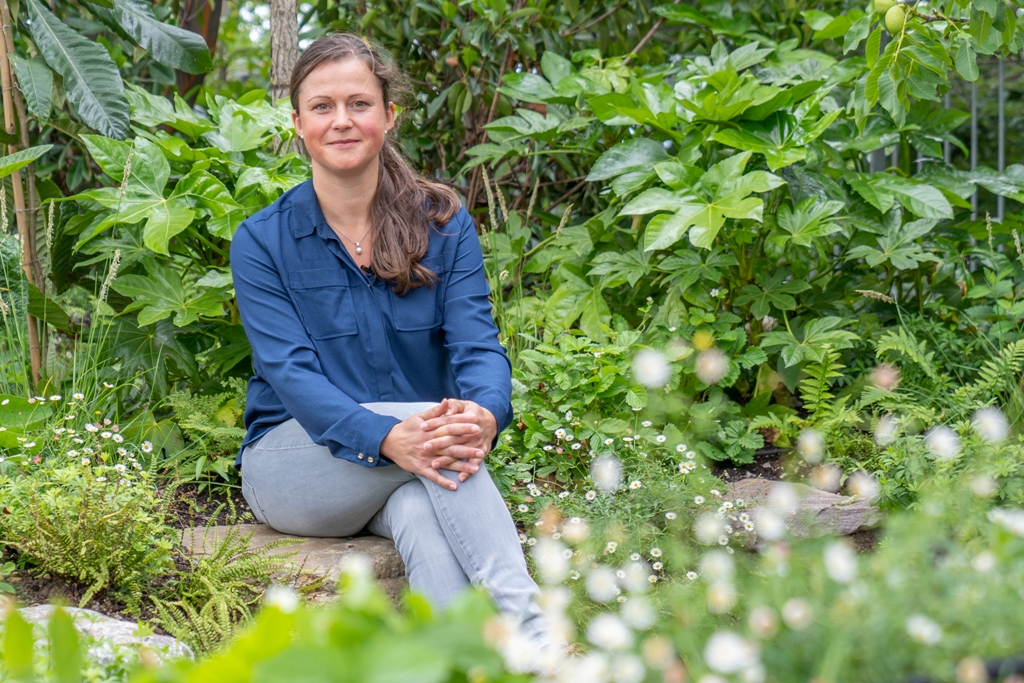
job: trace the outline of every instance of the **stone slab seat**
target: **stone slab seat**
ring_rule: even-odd
[[[396,597],[407,584],[404,565],[391,540],[371,535],[343,538],[310,538],[286,535],[276,531],[264,524],[239,524],[241,525],[202,527],[182,530],[182,544],[191,555],[207,554],[233,528],[244,536],[251,532],[250,548],[257,548],[281,539],[290,539],[298,542],[270,550],[271,555],[294,553],[291,563],[301,570],[302,574],[326,578],[325,588],[332,589],[337,583],[344,560],[353,555],[360,554],[369,558],[378,581],[392,597]]]

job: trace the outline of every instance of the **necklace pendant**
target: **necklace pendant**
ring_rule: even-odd
[[[355,250],[357,255],[362,255],[363,251],[359,243],[357,241],[355,244]]]

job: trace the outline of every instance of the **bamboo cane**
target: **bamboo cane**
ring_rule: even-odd
[[[21,97],[14,89],[14,79],[9,56],[15,49],[9,8],[7,0],[0,0],[0,21],[3,29],[0,35],[2,42],[2,58],[0,58],[0,83],[2,90],[5,129],[8,134],[14,134],[17,128],[15,117],[15,96]],[[28,215],[25,204],[25,199],[20,170],[11,174],[16,221],[22,248],[22,267],[28,281],[32,285],[38,287],[36,274],[39,270],[34,246],[36,237],[30,233]],[[36,317],[26,313],[28,330],[33,388],[39,385],[41,373],[41,348],[39,328]],[[8,146],[8,153],[15,153],[22,145],[12,144]],[[23,133],[21,142],[25,142]]]

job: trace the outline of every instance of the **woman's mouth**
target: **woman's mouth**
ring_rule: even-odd
[[[359,143],[359,140],[351,139],[347,139],[345,140],[341,140],[328,143],[331,146],[336,148],[343,149],[349,148]]]

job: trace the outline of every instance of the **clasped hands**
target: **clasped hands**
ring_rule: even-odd
[[[471,401],[445,398],[439,405],[407,419],[392,428],[381,444],[380,452],[404,470],[421,475],[447,489],[456,490],[457,484],[439,473],[440,468],[458,472],[458,482],[464,482],[478,470],[497,434],[496,420],[489,410]]]

